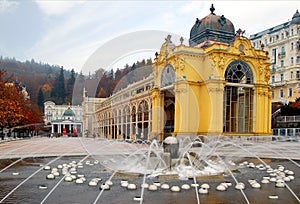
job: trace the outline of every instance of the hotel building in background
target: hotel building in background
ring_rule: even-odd
[[[291,102],[300,97],[300,15],[297,9],[291,20],[279,25],[269,28],[265,30],[249,36],[255,49],[263,49],[269,53],[271,74],[270,81],[272,89],[272,102],[280,102],[286,104],[289,102]]]

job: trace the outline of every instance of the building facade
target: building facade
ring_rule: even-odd
[[[271,73],[270,82],[272,89],[272,102],[280,102],[285,104],[296,99],[300,97],[300,15],[298,11],[293,15],[292,20],[276,26],[257,33],[250,36],[250,40],[251,40],[254,47],[259,49],[263,49],[269,53],[269,55],[271,66],[270,65]]]
[[[51,101],[46,101],[44,104],[44,121],[46,125],[51,125],[51,133],[55,134],[64,135],[62,134],[74,135],[74,133],[77,135],[81,135],[82,131],[82,106],[58,105]]]
[[[265,51],[253,47],[249,39],[243,36],[244,32],[239,29],[236,33],[233,24],[227,18],[215,14],[212,5],[210,14],[200,20],[197,18],[195,23],[191,30],[190,35],[189,45],[185,45],[182,38],[179,45],[173,45],[170,34],[165,40],[152,65],[152,74],[148,77],[135,83],[105,99],[96,106],[94,131],[101,137],[112,139],[124,138],[145,139],[155,139],[162,140],[169,135],[180,136],[211,135],[220,134],[234,136],[265,135],[271,134],[271,89],[269,85],[270,73],[268,58]]]

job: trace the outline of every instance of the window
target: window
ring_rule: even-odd
[[[296,71],[296,79],[300,79],[300,71]]]
[[[224,88],[223,108],[224,112],[223,116],[223,128],[224,132],[246,133],[253,131],[253,114],[254,88],[253,84],[254,82],[253,73],[248,64],[241,60],[237,60],[230,63],[225,72],[225,78],[227,82],[226,86]]]
[[[280,62],[282,68],[284,65],[284,60],[282,60]]]
[[[280,89],[280,98],[283,98],[284,97],[284,93],[283,89]]]
[[[281,48],[281,54],[284,54],[285,52],[285,47],[283,45]]]
[[[290,74],[290,78],[292,81],[293,77],[293,71],[291,71]]]
[[[280,79],[282,83],[284,80],[284,74],[280,74]]]
[[[294,60],[292,56],[291,59],[291,65],[295,64],[294,63],[293,60]]]
[[[270,37],[269,40],[270,44],[272,41],[272,37]]]
[[[284,39],[284,33],[281,34],[281,39]]]
[[[291,29],[291,35],[292,37],[294,33],[292,32],[295,30]]]
[[[300,64],[300,56],[297,56],[296,63],[299,64]]]
[[[289,88],[288,97],[292,97],[292,92],[293,92],[292,88]]]
[[[265,45],[267,45],[267,39],[263,40],[265,41]]]
[[[293,50],[294,46],[293,41],[291,44],[291,50]]]
[[[275,81],[275,76],[273,74],[271,77],[271,82],[274,83]]]
[[[275,95],[274,96],[274,91],[272,91],[272,99],[274,99]]]

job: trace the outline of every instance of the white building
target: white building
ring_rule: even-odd
[[[52,127],[51,133],[58,134],[63,134],[65,129],[65,134],[73,134],[73,136],[75,132],[81,134],[82,132],[82,106],[76,105],[78,106],[62,105],[56,105],[54,102],[50,101],[46,101],[44,104],[44,118],[45,124],[53,126]]]
[[[294,101],[295,99],[300,97],[300,15],[298,11],[293,15],[292,20],[257,33],[250,36],[250,40],[251,40],[255,48],[262,48],[269,53],[269,55],[271,66],[271,74],[270,81],[272,88],[272,102],[276,102],[287,103],[290,101]]]

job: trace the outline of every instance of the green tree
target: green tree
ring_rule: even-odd
[[[44,95],[42,89],[43,88],[40,88],[38,94],[38,106],[41,110],[43,107],[44,99]]]
[[[71,75],[67,82],[66,98],[65,102],[69,103],[73,102],[71,101],[72,99],[73,90],[76,78],[75,77],[75,72],[73,68],[71,71]]]
[[[51,96],[54,97],[56,103],[60,105],[64,103],[65,101],[66,93],[65,88],[64,71],[62,66],[58,75],[57,75],[54,83],[54,87],[51,92]]]

